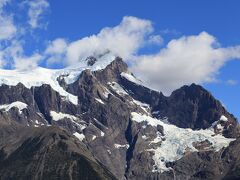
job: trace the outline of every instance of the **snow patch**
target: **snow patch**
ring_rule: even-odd
[[[225,127],[220,124],[216,124],[218,125],[216,126],[219,131],[222,132],[224,128]]]
[[[149,145],[154,144],[156,144],[162,141],[162,137],[160,133],[161,132],[157,132],[157,137],[152,141],[151,141]]]
[[[97,98],[95,98],[95,100],[102,104],[105,104],[101,99]]]
[[[97,136],[93,135],[92,138],[92,140],[95,140]]]
[[[117,94],[122,95],[128,95],[128,94],[119,84],[115,82],[111,82],[111,84],[109,81],[108,83],[110,86]]]
[[[105,91],[103,93],[104,97],[107,98],[108,98],[109,94],[113,94],[105,87],[104,86]]]
[[[50,114],[52,118],[54,121],[58,121],[63,119],[66,118],[70,119],[70,121],[80,128],[82,130],[84,130],[86,127],[85,122],[81,120],[80,120],[75,116],[69,114],[65,114],[60,112],[58,113],[54,111],[50,111]],[[80,124],[79,121],[82,123],[84,124]]]
[[[58,74],[61,75],[65,75],[64,79],[67,84],[70,84],[75,82],[78,78],[82,71],[88,69],[92,71],[96,71],[101,70],[106,68],[106,66],[110,64],[110,63],[116,59],[116,58],[117,57],[110,53],[107,53],[98,57],[96,57],[97,59],[97,61],[91,66],[88,65],[86,60],[84,59],[80,60],[78,64],[74,64],[73,66],[70,66],[64,69],[60,70]]]
[[[129,147],[129,145],[128,144],[122,145],[118,144],[114,144],[114,147],[118,149],[120,148],[124,148],[128,149]]]
[[[42,118],[44,118],[43,114],[39,112],[36,113]]]
[[[18,101],[17,101],[15,102],[14,102],[10,104],[8,104],[0,105],[0,109],[2,110],[9,111],[10,109],[14,107],[18,108],[19,112],[19,114],[21,114],[23,109],[26,109],[28,105],[22,102]]]
[[[101,132],[101,136],[102,138],[105,134],[102,130]]]
[[[149,104],[143,103],[134,99],[133,98],[133,103],[141,107],[141,109],[142,109],[148,114],[149,114],[150,108]]]
[[[67,118],[71,120],[77,120],[78,118],[74,116],[69,114],[65,114],[60,112],[50,111],[50,114],[53,120],[56,121],[63,120],[61,119]]]
[[[148,149],[148,151],[153,151],[154,153],[153,159],[155,163],[153,168],[153,172],[157,171],[162,172],[170,170],[166,167],[166,163],[175,161],[183,157],[186,150],[193,152],[194,151],[199,151],[193,147],[192,142],[201,142],[205,140],[211,141],[213,150],[218,151],[224,147],[227,147],[231,141],[233,141],[236,139],[226,138],[219,134],[215,135],[214,131],[209,129],[203,130],[196,130],[179,128],[173,125],[164,123],[160,120],[151,117],[146,115],[142,115],[135,112],[132,113],[132,120],[138,123],[144,122],[152,126],[156,126],[159,125],[163,126],[165,136],[164,137],[165,140],[161,140],[161,136],[159,135],[150,143],[156,143],[161,141],[161,145],[155,149]]]
[[[225,116],[223,114],[220,118],[220,122],[221,121],[227,122],[228,120],[229,119]]]
[[[154,111],[153,110],[152,115],[156,115],[160,113],[160,111]]]
[[[83,141],[85,137],[85,135],[84,134],[80,134],[77,132],[73,133],[73,135],[79,139],[81,141]]]
[[[82,130],[84,130],[87,126],[85,124],[81,124],[75,121],[71,120],[74,124],[75,124]],[[82,123],[85,123],[83,120]]]
[[[15,86],[19,83],[22,83],[25,87],[30,89],[32,87],[38,87],[44,84],[51,85],[52,89],[56,91],[67,100],[71,102],[76,105],[78,104],[78,97],[71,94],[66,91],[60,86],[58,80],[56,80],[60,77],[64,79],[67,84],[70,84],[76,81],[83,70],[90,69],[91,71],[95,71],[103,69],[113,61],[116,57],[110,53],[107,53],[103,55],[98,57],[96,62],[93,66],[89,66],[87,65],[87,61],[84,60],[86,59],[80,60],[80,62],[76,65],[72,66],[62,69],[48,69],[40,67],[34,68],[35,69],[21,70],[10,70],[0,69],[0,85],[5,84],[11,86]]]
[[[5,84],[11,86],[15,86],[19,83],[21,83],[27,88],[36,87],[40,86],[44,84],[47,84],[51,86],[53,90],[57,91],[60,95],[64,97],[71,102],[76,105],[78,104],[78,100],[77,96],[75,96],[65,91],[59,84],[57,80],[58,74],[59,74],[59,70],[55,70],[38,67],[38,68],[26,70],[8,70],[0,69],[0,85]]]
[[[140,85],[142,85],[142,82],[135,77],[131,74],[123,72],[122,71],[121,76],[134,83]]]
[[[226,122],[228,121],[228,118],[226,116],[222,115],[219,120],[216,121],[212,123],[211,127],[209,129],[213,131],[214,131],[214,127],[216,126],[218,130],[224,131],[223,130],[224,128],[225,127],[218,123],[221,121]]]

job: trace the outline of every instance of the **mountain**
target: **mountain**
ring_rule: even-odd
[[[89,153],[85,145],[73,138],[68,132],[56,127],[41,127],[37,128],[27,127],[20,127],[17,125],[10,126],[1,126],[0,135],[1,133],[0,170],[1,179],[74,179],[116,179],[108,170]]]
[[[127,65],[120,57],[116,57],[107,53],[99,56],[92,56],[84,60],[80,61],[78,65],[61,70],[52,70],[41,68],[26,71],[10,70],[0,70],[0,124],[1,128],[0,145],[0,174],[2,179],[122,179],[233,179],[240,178],[239,139],[239,125],[237,119],[224,108],[220,102],[201,86],[194,84],[180,88],[167,97],[160,92],[152,90],[147,87],[130,72]]]

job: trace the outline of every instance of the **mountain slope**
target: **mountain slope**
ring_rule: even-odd
[[[0,169],[1,179],[78,179],[115,179],[113,175],[101,164],[95,160],[84,145],[78,142],[78,140],[70,136],[67,132],[55,127],[26,128],[11,124],[11,126],[1,126],[0,134],[2,139],[0,145]]]
[[[23,149],[11,151],[10,155],[16,151],[17,155],[13,156],[20,163],[13,166],[8,160],[4,160],[12,166],[5,166],[0,168],[0,173],[8,172],[23,165],[24,161],[21,156],[29,151],[34,151],[42,160],[47,148],[52,150],[49,156],[58,158],[60,153],[67,154],[58,160],[55,166],[51,160],[46,160],[48,167],[52,167],[53,180],[58,173],[59,163],[68,162],[66,168],[70,168],[82,154],[88,159],[76,166],[78,172],[89,172],[84,177],[91,179],[95,176],[101,179],[118,177],[116,179],[171,179],[175,178],[180,179],[218,179],[230,177],[231,173],[236,176],[239,165],[238,153],[239,135],[239,126],[236,119],[205,89],[197,85],[185,86],[173,92],[171,96],[167,97],[160,92],[154,91],[144,86],[142,82],[129,72],[128,68],[121,58],[106,55],[88,58],[80,62],[80,66],[46,73],[47,80],[32,77],[28,80],[15,79],[15,75],[1,77],[2,86],[0,86],[0,111],[1,123],[5,126],[11,127],[13,123],[21,126],[18,132],[20,136],[16,137],[13,130],[9,132],[10,139],[20,139],[17,145]],[[68,178],[65,172],[70,173],[65,169],[60,169],[61,178]],[[37,172],[42,173],[44,177],[49,176],[47,169],[42,169]],[[75,145],[73,138],[69,134],[75,136],[79,142]],[[30,157],[28,163],[34,162],[34,156]],[[53,134],[57,134],[57,139],[52,141]],[[39,143],[39,138],[45,140],[43,144]],[[32,149],[26,149],[30,142]],[[22,72],[25,76],[30,72]],[[76,156],[71,154],[76,151]],[[77,149],[85,149],[81,152]],[[62,135],[66,138],[61,139]],[[215,168],[211,169],[212,164]],[[1,145],[10,147],[5,144]],[[75,174],[77,178],[79,174]]]

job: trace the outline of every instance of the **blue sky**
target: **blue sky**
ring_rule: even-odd
[[[21,35],[6,40],[5,44],[10,44],[14,41],[25,41],[20,45],[23,49],[24,58],[18,58],[13,61],[29,60],[28,56],[35,54],[40,54],[39,59],[52,41],[59,38],[64,38],[63,47],[68,48],[64,44],[65,41],[70,44],[75,41],[98,33],[105,27],[113,27],[118,26],[125,16],[130,16],[150,21],[154,29],[150,36],[160,37],[161,42],[150,44],[146,44],[142,47],[137,47],[137,52],[134,51],[134,58],[138,59],[161,59],[163,56],[156,55],[163,49],[167,48],[170,41],[174,39],[178,39],[184,37],[196,36],[198,42],[205,38],[211,39],[214,36],[213,44],[229,50],[230,46],[237,50],[240,43],[240,25],[239,21],[240,13],[239,9],[240,3],[238,0],[225,1],[209,0],[194,1],[190,0],[173,0],[163,1],[155,0],[150,2],[145,0],[140,1],[134,0],[128,1],[124,0],[118,1],[102,0],[104,1],[90,0],[86,1],[68,0],[52,0],[48,1],[48,5],[41,3],[41,11],[37,24],[30,24],[29,6],[32,5],[28,1],[19,8],[19,3],[10,3],[6,8],[6,14],[12,13],[14,18],[13,22],[17,28],[21,28],[26,32]],[[218,99],[222,102],[231,113],[240,118],[240,73],[239,68],[240,66],[239,55],[229,55],[225,57],[222,65],[214,69],[214,80],[209,80],[209,73],[205,77],[201,76],[191,80],[201,83],[206,88]],[[151,83],[157,82],[164,84],[168,79],[164,78],[159,82],[154,79],[151,73],[149,77]],[[177,45],[187,43],[193,43],[190,39],[187,38],[179,40]],[[143,74],[148,72],[147,70],[137,71],[142,68],[141,64],[132,70]],[[65,63],[59,62],[51,65],[51,68],[63,67]],[[178,66],[180,69],[173,69],[175,73],[177,71],[180,73],[185,71],[184,66]],[[49,66],[45,61],[40,60],[38,64],[42,66]],[[3,68],[11,68],[12,63],[10,63]],[[184,51],[188,51],[186,48],[192,45],[186,44]],[[53,57],[62,58],[62,54]],[[172,52],[169,47],[167,55]],[[202,31],[208,33],[201,36]],[[143,57],[139,55],[146,55],[146,54],[151,56]],[[35,61],[38,57],[29,59]],[[144,36],[149,33],[144,31]],[[171,86],[167,82],[166,87]],[[187,53],[185,57],[190,57]],[[159,76],[163,74],[156,74],[156,76]],[[191,79],[185,81],[189,83]],[[230,53],[237,54],[235,51]],[[46,0],[37,0],[40,2]],[[176,77],[172,78],[176,81]],[[200,55],[202,50],[199,50]],[[169,55],[166,58],[173,56]],[[11,61],[11,58],[6,60]]]

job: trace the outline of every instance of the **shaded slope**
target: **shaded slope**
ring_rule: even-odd
[[[79,143],[78,140],[70,136],[67,132],[55,127],[27,128],[15,126],[2,126],[0,132],[1,136],[0,145],[0,169],[1,179],[17,179],[15,180],[24,179],[54,179],[115,179],[113,175],[101,164],[94,159],[87,149],[84,144]]]

